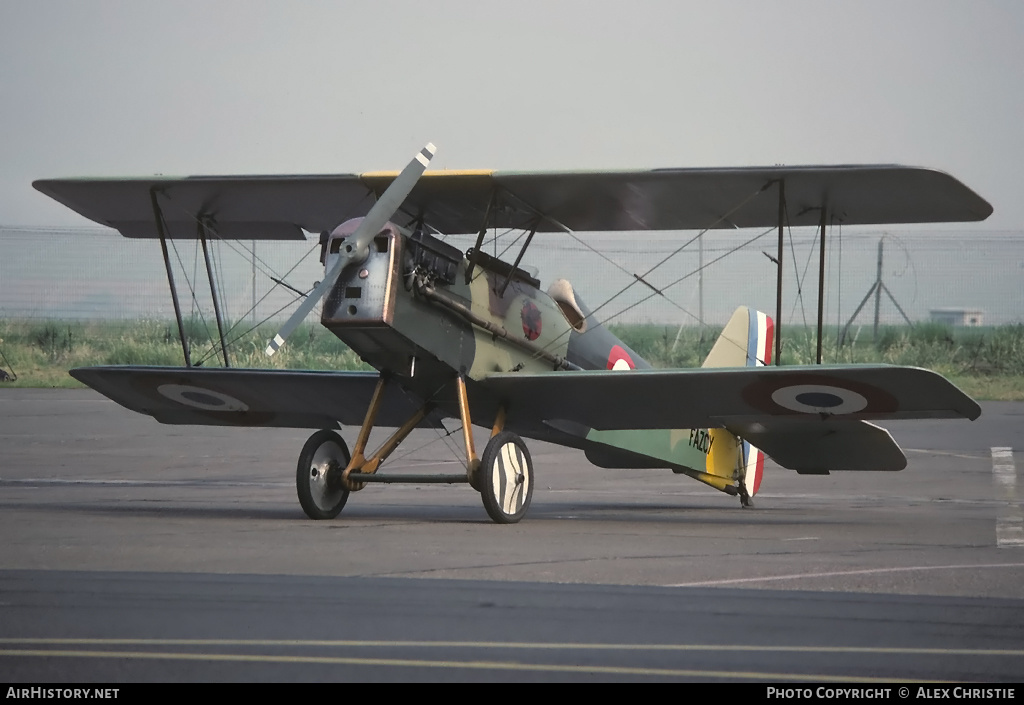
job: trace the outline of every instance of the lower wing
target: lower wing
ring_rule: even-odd
[[[254,426],[309,428],[336,428],[339,423],[358,426],[362,423],[379,377],[377,372],[316,372],[260,369],[186,368],[114,366],[73,369],[69,374],[130,410],[149,415],[162,423],[173,424]],[[399,426],[422,406],[422,401],[407,394],[396,384],[385,388],[377,420],[378,425]],[[422,423],[437,426],[440,418],[430,414]]]
[[[898,470],[905,466],[905,456],[887,432],[866,420],[926,418],[976,418],[981,414],[977,403],[938,374],[923,369],[886,366],[819,366],[670,370],[576,372],[492,375],[481,383],[484,389],[509,410],[511,424],[517,418],[543,422],[551,428],[577,427],[585,437],[585,427],[604,430],[623,429],[726,428],[765,451],[779,464],[805,473],[832,470]],[[128,409],[152,416],[162,423],[177,424],[326,428],[361,424],[379,377],[376,372],[317,372],[207,368],[123,367],[94,367],[71,370],[73,376]],[[376,424],[383,426],[400,426],[423,403],[394,384],[385,389]],[[423,423],[438,426],[440,416],[431,414]]]
[[[518,415],[537,416],[552,428],[576,427],[582,438],[585,430],[725,428],[761,449],[781,465],[807,474],[832,470],[899,470],[906,466],[905,456],[888,432],[867,420],[930,418],[978,418],[980,406],[942,376],[924,369],[878,365],[850,366],[765,367],[521,374],[501,374],[488,377],[484,384],[500,403],[507,405],[511,419]]]

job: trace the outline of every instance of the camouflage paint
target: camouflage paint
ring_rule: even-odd
[[[462,315],[416,295],[407,279],[406,236],[399,227],[388,224],[388,249],[374,249],[367,261],[345,271],[325,303],[322,323],[378,369],[402,372],[416,356],[423,369],[421,380],[407,379],[405,384],[425,396],[435,392],[429,387],[460,371],[478,383],[492,374],[522,371],[527,374],[550,371],[551,362],[528,352],[514,342],[527,343],[552,354],[564,357],[583,369],[624,371],[651,368],[648,363],[600,324],[577,296],[576,302],[587,321],[585,333],[572,328],[563,311],[548,294],[523,281],[512,280],[502,293],[506,275],[477,265],[472,279],[466,283],[467,259],[460,259],[453,283],[435,282],[435,289],[448,300],[469,310],[473,316],[506,332],[507,339],[468,321]],[[755,451],[725,429],[662,429],[598,431],[590,428],[585,435],[586,444],[604,445],[642,455],[670,468],[721,478],[714,486],[742,481],[747,470],[756,465]],[[743,307],[736,312],[713,347],[704,366],[744,366],[756,362],[757,314]],[[346,291],[357,295],[374,292],[370,299],[346,300]],[[652,403],[676,403],[676,400],[652,400]],[[757,483],[744,483],[755,490]]]
[[[724,428],[706,429],[665,429],[604,431],[590,430],[586,437],[588,441],[618,448],[659,460],[676,469],[683,469],[724,479],[732,483],[742,483],[748,494],[753,496],[759,489],[764,460],[763,453]],[[771,320],[763,314],[741,306],[733,315],[716,341],[702,367],[740,367],[764,364],[766,352],[771,346]],[[652,400],[652,403],[677,403],[676,400]]]

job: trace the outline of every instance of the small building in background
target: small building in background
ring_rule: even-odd
[[[932,322],[939,323],[956,327],[976,327],[984,325],[984,311],[977,309],[947,307],[949,308],[930,309],[930,319]]]

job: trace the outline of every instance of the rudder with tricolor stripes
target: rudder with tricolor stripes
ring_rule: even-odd
[[[764,313],[745,307],[740,307],[734,313],[709,353],[702,366],[706,368],[721,367],[762,366],[771,364],[774,327],[772,319]],[[740,478],[748,495],[753,497],[759,489],[763,475],[765,457],[764,453],[746,441],[741,441]],[[708,473],[717,474],[727,471],[727,467],[716,467],[720,463],[709,463]],[[714,435],[725,434],[736,437],[724,429],[713,429]]]

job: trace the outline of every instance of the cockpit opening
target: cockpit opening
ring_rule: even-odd
[[[576,300],[572,286],[566,279],[558,279],[552,283],[548,290],[548,294],[558,307],[572,328],[581,334],[587,330],[587,320]]]

